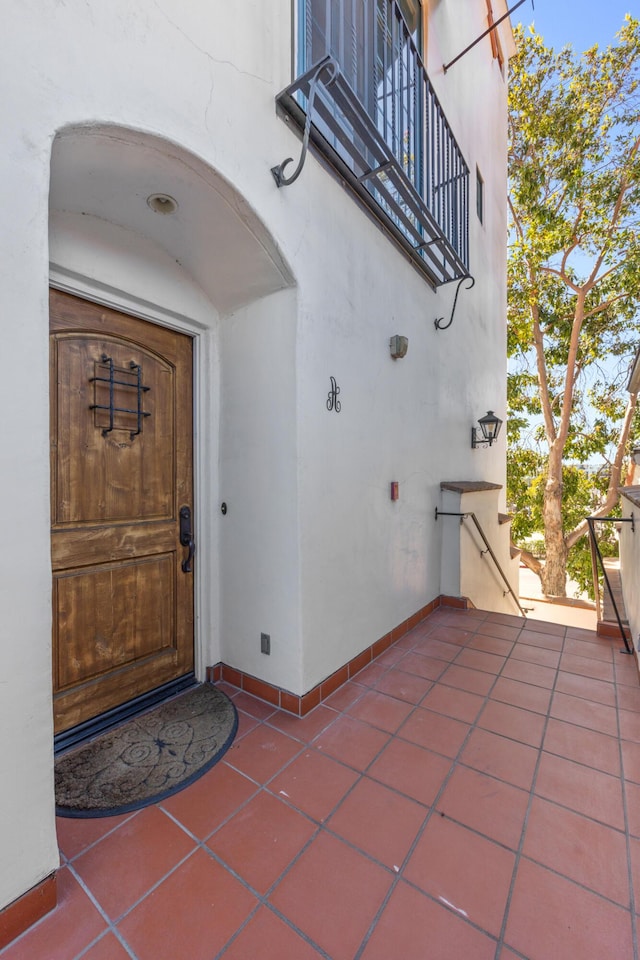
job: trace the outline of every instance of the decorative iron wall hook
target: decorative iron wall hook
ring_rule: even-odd
[[[470,290],[474,286],[475,282],[474,277],[468,274],[459,279],[457,285],[452,308],[451,315],[449,321],[445,324],[442,323],[444,317],[437,318],[434,322],[436,330],[447,330],[452,324],[457,303],[458,296],[461,284],[466,280],[470,280],[470,285],[466,289]]]
[[[341,403],[337,398],[340,392],[340,389],[337,385],[336,379],[332,376],[330,378],[331,388],[327,398],[326,404],[328,411],[335,410],[336,413],[339,413],[341,409]]]
[[[284,171],[287,165],[293,162],[293,158],[287,158],[278,165],[271,168],[271,172],[278,188],[282,186],[290,185],[299,177],[305,162],[308,146],[313,108],[317,82],[323,82],[325,86],[329,86],[339,74],[339,67],[337,61],[331,57],[327,57],[319,63],[316,71],[310,82],[306,119],[303,136],[302,150],[298,164],[291,176],[285,178]],[[321,81],[321,75],[326,69],[330,75],[326,79]]]

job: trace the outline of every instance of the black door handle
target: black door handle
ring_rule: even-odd
[[[191,562],[195,553],[195,543],[193,538],[192,525],[192,517],[190,507],[185,505],[180,508],[179,515],[179,523],[180,541],[181,545],[188,547],[187,557],[182,562],[181,566],[184,573],[192,572]]]

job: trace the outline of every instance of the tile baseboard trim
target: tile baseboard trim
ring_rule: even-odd
[[[297,695],[230,666],[222,662],[207,668],[206,679],[210,682],[223,681],[260,699],[278,708],[298,716],[303,717],[388,649],[439,607],[452,607],[460,609],[468,609],[470,605],[466,598],[440,595],[365,649],[302,696]]]
[[[57,878],[54,872],[0,911],[0,951],[23,933],[31,926],[55,908],[57,904]]]

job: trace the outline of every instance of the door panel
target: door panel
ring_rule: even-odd
[[[179,541],[179,509],[183,505],[193,506],[192,434],[192,343],[189,337],[52,290],[51,297],[51,463],[54,707],[56,732],[60,732],[193,670],[193,575],[180,569],[184,550]]]

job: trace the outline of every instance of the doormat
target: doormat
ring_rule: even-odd
[[[225,753],[234,739],[238,722],[235,706],[227,696],[210,683],[197,686],[108,732],[60,756],[55,763],[56,813],[63,817],[87,818],[112,816],[133,811],[166,798],[188,786],[210,769]]]

